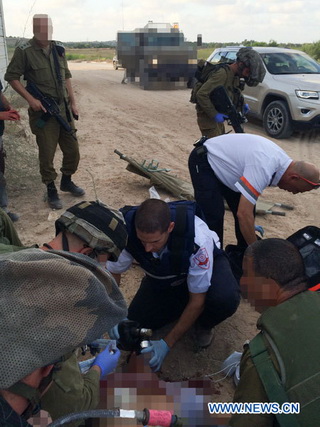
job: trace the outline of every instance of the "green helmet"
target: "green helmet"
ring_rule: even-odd
[[[259,53],[253,49],[249,47],[239,48],[239,50],[237,53],[237,62],[241,62],[245,64],[246,67],[250,68],[250,73],[249,77],[245,78],[246,84],[249,86],[256,86],[263,81],[264,75],[265,77],[266,71],[263,62]]]
[[[56,234],[65,230],[74,234],[83,241],[90,247],[100,252],[104,252],[110,254],[110,260],[115,261],[117,260],[121,252],[125,247],[127,243],[127,231],[124,219],[122,213],[117,210],[108,207],[100,202],[88,201],[83,201],[66,210],[55,222]]]
[[[1,341],[0,352],[0,389],[8,388],[38,368],[57,362],[65,355],[71,352],[76,348],[92,342],[119,322],[127,315],[126,302],[110,273],[100,267],[86,255],[61,251],[44,251],[40,249],[32,248],[0,255],[0,304],[1,320],[0,337]]]

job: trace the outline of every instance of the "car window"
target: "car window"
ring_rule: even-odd
[[[234,62],[236,59],[237,52],[235,51],[231,51],[227,53],[226,56],[227,62]]]
[[[214,64],[223,62],[223,63],[227,62],[229,63],[233,62],[236,58],[237,51],[220,51],[213,54],[208,58],[208,60],[209,62],[214,63]]]
[[[226,54],[225,50],[224,52],[220,51],[220,52],[213,53],[210,57],[209,55],[208,61],[212,63],[216,63],[221,62],[221,58],[223,58]]]
[[[272,74],[300,74],[304,73],[313,74],[320,74],[320,65],[315,61],[311,58],[306,55],[301,54],[297,53],[277,52],[279,53],[266,53],[260,54],[268,70]]]

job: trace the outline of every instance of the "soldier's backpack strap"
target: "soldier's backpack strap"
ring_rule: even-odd
[[[176,212],[175,222],[175,226],[172,232],[173,237],[171,246],[172,256],[171,263],[174,273],[177,274],[181,273],[181,252],[185,250],[185,234],[187,218],[187,206],[182,204],[177,204],[175,214]]]
[[[270,402],[277,402],[280,406],[284,403],[290,402],[286,392],[281,382],[278,374],[270,357],[261,332],[257,336],[250,341],[249,345],[251,356]],[[274,414],[280,427],[301,427],[295,415],[286,413],[284,414]]]

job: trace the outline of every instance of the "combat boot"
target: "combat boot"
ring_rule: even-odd
[[[81,188],[76,185],[71,179],[71,175],[64,175],[63,173],[61,180],[60,186],[60,190],[66,192],[70,192],[72,195],[77,197],[82,196],[85,194],[85,191]]]
[[[48,184],[47,185],[47,192],[48,202],[49,206],[53,209],[62,209],[62,207],[63,207],[60,199],[59,198],[57,190],[54,182],[53,181]]]

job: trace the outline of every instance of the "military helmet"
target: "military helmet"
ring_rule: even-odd
[[[249,47],[244,47],[239,49],[237,53],[237,62],[241,62],[245,64],[246,67],[250,68],[250,73],[249,77],[245,78],[246,84],[249,86],[256,86],[263,81],[266,71],[259,53],[253,49]]]
[[[126,302],[110,273],[100,268],[95,261],[85,255],[61,251],[44,251],[40,249],[31,248],[0,255],[0,307],[1,317],[0,340],[0,389],[7,389],[37,369],[60,361],[63,356],[71,352],[76,348],[91,343],[127,316]]]
[[[117,260],[121,252],[125,247],[127,242],[127,231],[124,219],[122,213],[105,205],[100,202],[88,201],[83,201],[66,210],[55,222],[56,234],[65,230],[74,234],[83,241],[90,247],[94,249],[98,252],[105,252],[109,254],[112,262]]]

